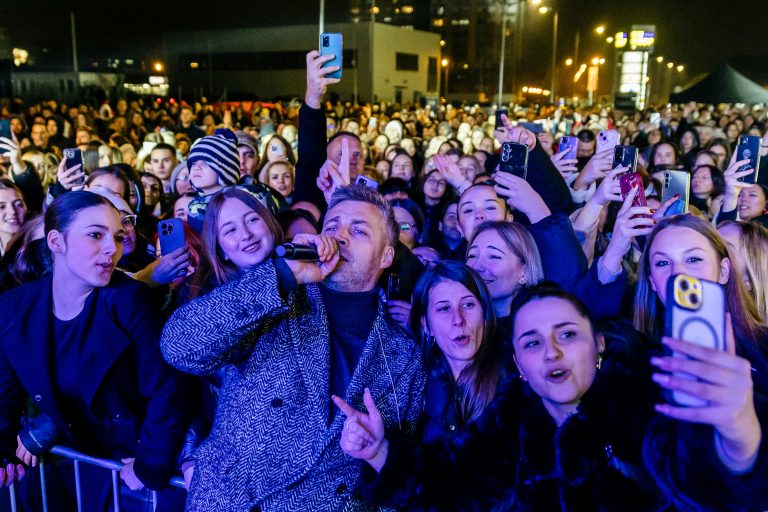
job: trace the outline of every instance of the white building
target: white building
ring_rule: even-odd
[[[225,94],[230,100],[245,95],[261,99],[295,97],[303,98],[306,85],[305,70],[305,56],[308,51],[319,46],[318,25],[280,26],[282,27],[167,33],[164,39],[164,44],[171,96],[178,94],[187,101],[204,96],[213,101]],[[380,101],[413,102],[425,97],[438,95],[440,74],[440,34],[384,24],[362,22],[326,25],[325,32],[340,32],[343,37],[344,69],[341,83],[332,87],[329,92],[338,94],[342,99],[353,99],[356,93],[360,101]]]

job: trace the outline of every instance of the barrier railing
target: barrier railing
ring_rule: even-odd
[[[50,450],[51,454],[73,461],[75,481],[75,492],[78,512],[83,512],[82,503],[83,490],[80,475],[80,464],[85,463],[111,471],[112,483],[113,507],[115,512],[121,512],[120,495],[121,482],[119,474],[124,464],[114,460],[97,458],[63,446],[55,446]],[[45,478],[45,457],[41,457],[39,463],[41,493],[43,512],[48,512],[47,494]],[[15,485],[11,485],[9,489],[11,512],[17,512],[17,498]],[[185,484],[183,478],[176,476],[169,481],[172,487],[185,488]],[[157,493],[152,490],[153,511],[157,505]]]

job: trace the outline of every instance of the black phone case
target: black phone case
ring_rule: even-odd
[[[158,225],[158,236],[161,248],[162,255],[166,255],[186,245],[183,223],[182,219],[174,218],[160,221]]]
[[[725,351],[725,295],[723,287],[716,283],[683,275],[674,275],[669,278],[667,285],[667,307],[665,311],[665,335],[674,338],[721,351]],[[679,391],[672,392],[665,391],[667,402],[686,407],[694,407],[706,405],[704,401]],[[680,296],[695,293],[700,295],[696,309],[691,309]],[[687,357],[673,352],[667,352],[676,357]],[[677,374],[681,378],[693,378],[683,374]],[[684,289],[684,282],[688,283],[688,288]]]
[[[70,169],[78,165],[82,165],[82,153],[80,149],[76,148],[69,148],[63,150],[63,155],[66,160],[65,168]],[[86,178],[84,174],[80,179],[73,183],[75,185],[83,185]],[[82,168],[80,169],[83,171],[86,169]]]
[[[527,146],[523,144],[512,142],[504,142],[502,145],[500,159],[500,171],[510,173],[523,179],[527,179],[527,173],[528,153]]]
[[[413,284],[411,276],[406,274],[390,274],[388,282],[387,299],[390,300],[397,300],[411,303],[412,298]]]
[[[614,154],[612,166],[612,170],[619,166],[628,167],[628,173],[636,172],[637,158],[637,148],[633,146],[629,146],[617,145],[614,150]]]
[[[12,139],[12,135],[9,120],[5,119],[0,119],[0,137]],[[4,154],[9,152],[8,150],[0,148],[0,154]]]
[[[500,129],[504,127],[501,117],[502,114],[507,116],[508,118],[509,116],[509,110],[507,109],[497,109],[495,115],[495,129]]]
[[[754,173],[750,175],[738,178],[738,181],[745,183],[753,184],[757,183],[760,159],[760,151],[761,141],[760,137],[748,135],[741,135],[736,150],[736,160],[749,160],[749,163],[742,166],[739,171],[754,169]]]

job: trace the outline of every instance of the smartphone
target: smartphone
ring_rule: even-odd
[[[614,149],[614,153],[612,167],[613,170],[618,166],[628,167],[627,173],[634,173],[636,170],[638,153],[636,147],[630,146],[617,145]]]
[[[342,76],[342,56],[343,49],[342,34],[338,33],[322,33],[320,37],[320,52],[321,56],[332,54],[335,57],[321,67],[339,66],[338,70],[327,75],[328,78],[335,78],[340,79]]]
[[[505,142],[502,144],[499,171],[510,173],[523,179],[527,179],[528,150],[527,146],[523,144],[511,142]]]
[[[541,124],[533,122],[519,122],[518,125],[519,126],[529,130],[530,131],[535,134],[539,134],[544,132],[544,128]]]
[[[665,311],[665,335],[691,343],[725,352],[725,316],[726,308],[724,288],[716,283],[681,274],[669,277],[667,284],[667,307]],[[695,407],[706,406],[706,402],[683,392],[674,391],[666,393],[668,400],[680,406]],[[692,376],[678,372],[675,376],[683,379],[694,380]],[[687,356],[672,351],[672,356],[684,358]]]
[[[661,114],[657,112],[655,113],[651,113],[649,119],[651,124],[652,124],[658,127],[660,124],[661,118]]]
[[[577,159],[578,138],[575,136],[563,136],[560,141],[558,151],[560,153],[567,150],[569,152],[562,158],[567,160],[570,159]]]
[[[13,138],[11,131],[10,123],[8,119],[0,119],[0,137],[11,139]],[[6,149],[0,148],[0,154],[4,154],[10,151]]]
[[[359,185],[363,185],[374,190],[377,190],[379,185],[377,181],[373,179],[366,176],[361,175],[356,179],[355,183]]]
[[[638,188],[638,191],[632,203],[632,207],[639,206],[647,206],[643,183],[640,174],[636,172],[627,172],[620,175],[620,185],[622,200],[625,200],[627,196],[636,184]]]
[[[754,173],[750,175],[738,178],[738,181],[745,183],[753,184],[757,183],[760,158],[761,137],[750,135],[741,135],[738,140],[738,144],[736,150],[736,160],[749,160],[749,163],[742,166],[739,171],[754,169]]]
[[[186,245],[183,222],[179,217],[171,219],[161,220],[158,224],[158,236],[162,255],[166,255]]]
[[[504,125],[501,116],[506,115],[509,119],[509,110],[504,108],[500,108],[496,110],[495,115],[495,129],[500,129],[504,128]]]
[[[618,131],[612,130],[603,130],[598,133],[596,151],[597,154],[601,153],[608,150],[613,150],[615,146],[619,145],[619,135]]]
[[[77,165],[82,165],[82,153],[80,149],[76,148],[69,148],[63,150],[63,156],[66,160],[65,168],[70,169]],[[72,184],[76,186],[84,185],[86,176],[85,175],[85,169],[81,167],[81,171],[83,172],[83,176]]]
[[[413,286],[413,281],[411,276],[406,274],[390,274],[388,282],[387,299],[390,300],[397,300],[411,303],[412,300]]]
[[[679,194],[679,200],[684,207],[678,207],[673,204],[670,208],[674,207],[677,208],[673,213],[687,213],[689,205],[690,179],[690,175],[687,171],[671,170],[663,170],[662,203]]]

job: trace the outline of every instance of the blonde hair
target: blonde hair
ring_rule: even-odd
[[[288,167],[292,177],[292,178],[295,183],[295,167],[290,161],[286,160],[279,160],[275,161],[267,162],[262,168],[259,172],[258,180],[265,185],[269,185],[269,174],[270,170],[273,166],[280,165],[284,165]]]
[[[650,285],[650,250],[657,235],[665,229],[672,227],[681,227],[690,229],[704,236],[717,254],[718,264],[730,256],[726,244],[715,228],[706,221],[692,215],[686,214],[667,217],[660,221],[649,235],[639,263],[638,276],[634,305],[633,326],[639,331],[649,336],[660,337],[663,333],[663,305]],[[754,302],[744,287],[741,279],[737,276],[731,263],[731,269],[725,288],[727,310],[731,315],[734,330],[737,337],[757,344],[762,342],[768,329],[762,323]]]
[[[753,300],[760,319],[763,323],[768,323],[768,299],[766,298],[768,281],[768,229],[754,222],[725,221],[717,225],[719,229],[728,226],[735,226],[739,231],[740,235],[738,248],[745,263],[744,273],[745,271],[744,281],[745,287]]]
[[[477,227],[471,240],[470,239],[467,247],[471,247],[473,242],[484,231],[494,231],[503,240],[511,252],[521,260],[525,267],[523,274],[525,281],[524,286],[533,286],[544,280],[544,271],[539,251],[533,238],[528,229],[516,222],[496,221],[485,221]]]

